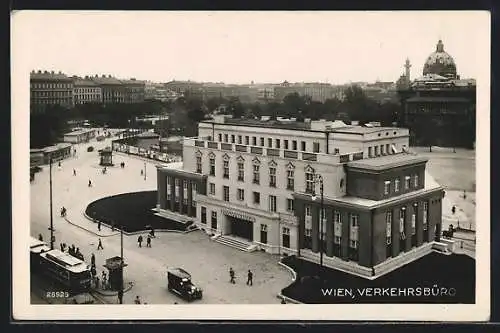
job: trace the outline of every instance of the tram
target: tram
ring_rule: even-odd
[[[30,255],[32,271],[45,276],[52,281],[57,283],[64,287],[64,289],[73,295],[84,292],[88,292],[91,287],[91,278],[90,267],[83,261],[68,254],[56,249],[52,250],[46,244],[35,239],[31,239]]]

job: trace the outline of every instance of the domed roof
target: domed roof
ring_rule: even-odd
[[[431,53],[424,64],[423,73],[424,76],[428,74],[436,74],[444,77],[451,78],[456,78],[457,73],[455,64],[454,60],[448,53],[444,51],[444,45],[441,40],[439,40],[435,52]]]

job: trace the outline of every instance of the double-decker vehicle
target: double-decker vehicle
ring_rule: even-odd
[[[72,295],[78,294],[84,292],[88,292],[91,287],[91,278],[90,267],[83,261],[68,254],[56,249],[52,250],[49,247],[48,251],[42,251],[39,253],[38,262],[36,259],[32,259],[32,263],[37,267],[37,271],[51,280],[61,285]]]

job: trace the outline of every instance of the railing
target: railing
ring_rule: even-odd
[[[186,138],[184,141],[184,146],[192,146],[229,151],[243,152],[246,153],[250,152],[251,154],[284,158],[316,162],[328,164],[332,164],[345,163],[356,160],[363,159],[363,152],[355,152],[341,155],[335,154],[313,153],[273,148],[266,148],[258,146],[237,144],[212,141],[202,140],[199,138]]]

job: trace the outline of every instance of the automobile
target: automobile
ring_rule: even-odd
[[[94,147],[93,146],[89,146],[87,149],[87,152],[93,152],[94,151]]]
[[[167,287],[168,291],[172,292],[176,294],[180,297],[190,302],[202,298],[202,289],[194,285],[191,281],[191,275],[187,272],[181,268],[170,268],[167,272],[167,278],[168,282]]]

